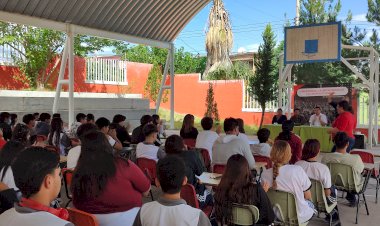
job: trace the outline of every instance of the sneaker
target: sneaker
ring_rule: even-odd
[[[331,205],[337,202],[337,198],[332,196],[328,196],[327,199],[328,206],[329,205]]]

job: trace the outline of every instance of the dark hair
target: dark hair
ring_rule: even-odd
[[[12,164],[12,168],[16,185],[20,190],[24,197],[29,198],[34,194],[38,193],[46,175],[53,173],[55,169],[59,167],[59,157],[58,153],[51,151],[41,147],[34,146],[26,149],[20,153]]]
[[[278,108],[277,111],[278,112],[279,111],[283,112],[282,108]]]
[[[287,120],[283,122],[282,127],[282,132],[278,135],[277,139],[280,140],[289,141],[291,138],[291,133],[293,130],[294,126],[294,122],[290,120]]]
[[[94,131],[98,130],[98,127],[95,125],[90,123],[87,123],[80,125],[77,130],[77,136],[80,140],[83,134],[84,135],[86,133],[90,131]]]
[[[106,118],[105,117],[101,117],[97,119],[95,123],[99,130],[100,130],[105,127],[108,127],[110,125],[110,121]]]
[[[220,182],[216,189],[214,197],[215,199],[214,207],[216,217],[218,222],[221,222],[222,225],[226,225],[230,223],[232,219],[232,213],[233,203],[255,204],[259,204],[259,200],[257,198],[255,186],[259,186],[254,184],[249,165],[245,157],[239,154],[235,154],[230,157],[227,162],[225,170],[223,174]]]
[[[295,108],[294,111],[298,111],[296,110],[300,111],[300,109],[299,108]]]
[[[334,143],[337,149],[341,149],[346,147],[345,146],[349,143],[349,138],[345,132],[337,132],[334,137]]]
[[[207,117],[202,118],[201,123],[202,128],[205,130],[211,130],[213,125],[213,119],[210,117],[209,117],[205,116]]]
[[[157,125],[152,124],[148,124],[144,126],[142,130],[143,134],[145,138],[154,133],[158,133]]]
[[[153,124],[158,125],[159,124],[160,116],[158,114],[154,114],[152,115],[153,123]]]
[[[183,139],[180,136],[176,135],[172,135],[168,137],[165,142],[165,152],[168,154],[173,154],[177,153],[182,152],[185,146],[184,145]]]
[[[61,114],[59,113],[54,113],[53,116],[53,118],[61,118]]]
[[[315,109],[320,109],[320,110],[322,109],[318,106],[315,106],[314,110]]]
[[[114,129],[118,129],[116,128],[120,127],[118,123],[110,123],[109,128],[110,130]]]
[[[307,160],[316,156],[317,156],[320,151],[320,142],[316,139],[308,139],[305,143],[302,152],[302,157],[301,159],[306,161]]]
[[[349,103],[347,102],[349,101],[343,100],[339,102],[338,105],[339,107],[343,108],[344,111],[349,111],[350,110],[349,106],[350,107]]]
[[[193,127],[194,117],[194,115],[190,114],[186,114],[183,120],[181,131],[182,129],[184,132],[185,133],[189,133]]]
[[[116,114],[113,118],[112,123],[118,123],[122,122],[126,120],[126,117],[120,114]]]
[[[237,120],[239,128],[239,132],[241,133],[245,133],[244,124],[244,123],[243,119],[239,118],[235,119]]]
[[[28,135],[30,134],[30,130],[26,125],[19,123],[15,126],[15,127],[13,131],[11,140],[15,141],[19,141],[20,142],[24,145],[28,146],[29,144]]]
[[[42,121],[45,121],[51,119],[51,115],[48,113],[41,113],[39,118],[41,122]]]
[[[16,124],[17,114],[12,113],[11,115],[10,113],[11,121],[11,125],[15,125]]]
[[[116,157],[112,154],[113,150],[105,135],[99,131],[91,131],[84,134],[81,138],[81,153],[76,167],[74,173],[71,186],[74,202],[80,202],[97,197],[103,192],[109,179],[115,175],[116,171]]]
[[[0,122],[4,122],[6,118],[9,118],[10,117],[10,113],[6,112],[1,112],[0,115]]]
[[[51,145],[55,146],[59,148],[60,146],[60,136],[62,131],[63,133],[63,122],[61,118],[53,118],[51,122],[51,128],[48,141],[49,145]],[[53,144],[53,140],[55,141]]]
[[[31,121],[35,120],[35,116],[34,116],[31,114],[26,114],[25,116],[24,114],[22,121],[24,122],[22,123],[29,124],[30,122]]]
[[[15,141],[8,141],[3,147],[1,151],[0,152],[0,172],[2,168],[3,170],[3,172],[0,178],[0,182],[1,181],[3,180],[9,166],[11,166],[12,163],[15,158],[21,151],[25,149],[25,147],[21,142]]]
[[[266,128],[262,128],[258,130],[257,135],[258,139],[260,143],[264,143],[267,142],[270,135],[270,130]]]
[[[93,114],[89,113],[90,114],[87,114],[86,118],[88,123],[90,121],[95,121],[95,118]]]
[[[169,155],[164,158],[159,160],[156,167],[157,171],[157,179],[159,180],[161,188],[164,193],[170,194],[174,194],[180,192],[182,185],[184,179],[186,175],[186,167],[184,161],[180,158],[174,155]]]
[[[76,121],[79,122],[87,117],[86,116],[84,113],[78,113],[76,116]]]
[[[152,116],[148,115],[143,115],[140,119],[140,124],[143,126],[153,121],[153,120]]]
[[[227,132],[234,130],[237,126],[238,128],[238,121],[235,119],[231,117],[230,118],[226,118],[224,121],[224,131]]]

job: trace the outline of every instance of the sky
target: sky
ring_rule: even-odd
[[[289,20],[294,26],[294,22],[296,7],[296,0],[224,0],[224,5],[229,14],[233,32],[233,46],[232,53],[251,51],[257,51],[258,47],[262,41],[261,35],[266,25],[270,23],[278,41],[283,40],[283,28],[285,21]],[[212,4],[212,0],[208,5],[197,14],[185,27],[175,41],[176,48],[184,47],[186,51],[196,54],[205,55],[205,38],[208,15]],[[353,15],[352,26],[356,25],[361,28],[365,28],[371,31],[375,26],[367,21],[365,17],[368,9],[367,0],[341,0],[342,8],[338,17],[339,20],[344,20],[350,9]],[[367,36],[370,36],[371,32],[368,32]]]

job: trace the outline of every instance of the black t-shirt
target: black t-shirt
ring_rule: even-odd
[[[185,132],[184,129],[181,129],[180,132],[180,136],[184,139],[196,139],[198,134],[198,130],[194,127],[193,126],[189,132]]]
[[[276,114],[274,117],[273,115],[272,124],[277,123],[277,124],[281,124],[288,119],[286,117],[285,115],[281,115],[281,117],[277,119]]]

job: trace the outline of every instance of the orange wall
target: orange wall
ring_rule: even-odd
[[[25,82],[25,76],[21,75],[19,70],[17,67],[7,66],[0,65],[0,89],[16,90],[29,88],[29,85],[23,82],[24,80]]]

